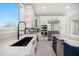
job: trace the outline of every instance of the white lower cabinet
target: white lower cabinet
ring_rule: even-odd
[[[35,50],[33,46],[30,52],[30,56],[34,56],[35,54]]]
[[[34,40],[32,44],[32,47],[29,55],[31,56],[35,56],[36,54],[37,42],[37,40]]]

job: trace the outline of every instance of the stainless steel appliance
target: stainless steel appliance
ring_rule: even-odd
[[[47,36],[47,25],[41,25],[41,33],[43,36]]]

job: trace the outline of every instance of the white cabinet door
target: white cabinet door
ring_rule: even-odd
[[[47,25],[48,23],[48,22],[47,18],[42,17],[40,18],[41,24],[42,25]]]
[[[30,56],[34,56],[35,54],[35,50],[33,46],[30,52]]]
[[[41,25],[45,25],[43,24],[45,23],[43,19],[41,19]]]
[[[47,26],[47,30],[50,31],[51,31],[51,24],[48,24]]]
[[[61,17],[60,20],[60,34],[66,35],[67,31],[66,33],[67,26],[66,28],[67,25],[66,22],[66,18],[65,17]]]
[[[32,46],[30,53],[30,56],[35,56],[35,47],[37,47],[37,42],[38,41],[34,40]]]

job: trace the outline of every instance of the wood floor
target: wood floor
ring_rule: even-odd
[[[55,56],[55,54],[52,48],[52,41],[43,40],[39,40],[38,43],[37,51],[36,55],[39,56]]]

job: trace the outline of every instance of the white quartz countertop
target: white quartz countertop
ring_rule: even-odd
[[[16,36],[14,36],[10,38],[0,39],[0,57],[1,55],[4,56],[20,56],[29,55],[31,48],[31,46],[29,46],[34,39],[35,41],[35,39],[37,35],[38,34],[30,34],[26,35],[20,36],[20,40],[25,37],[33,37],[31,41],[29,42],[27,46],[20,46],[22,47],[18,46],[10,46],[13,44],[19,41],[19,39],[18,41]]]
[[[70,45],[75,47],[79,47],[79,40],[76,40],[76,38],[72,39],[73,38],[63,36],[59,34],[57,35],[53,35],[51,36],[55,36],[60,40],[64,40],[64,42]]]

